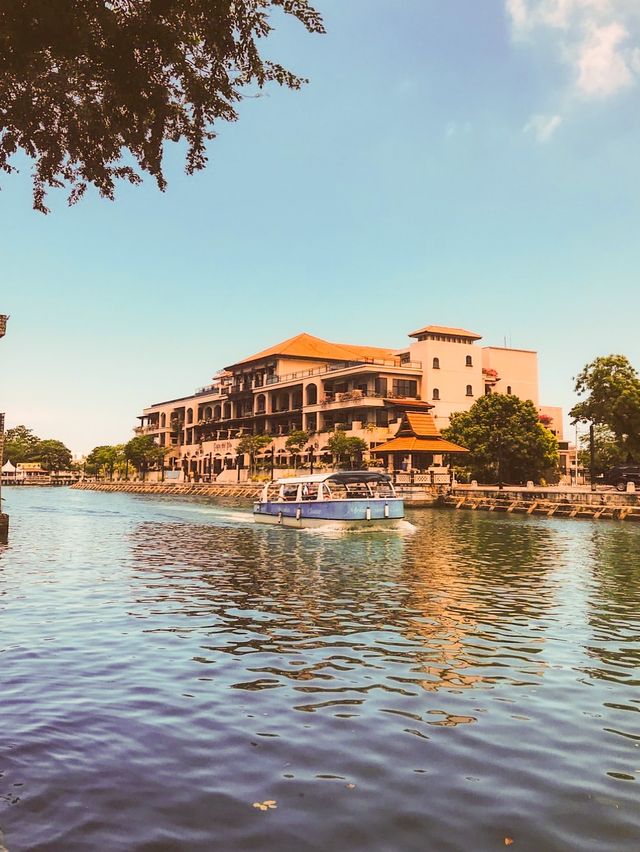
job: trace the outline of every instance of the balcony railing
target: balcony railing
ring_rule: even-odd
[[[249,393],[253,390],[274,385],[359,367],[366,367],[370,366],[383,368],[404,369],[414,372],[422,371],[422,362],[416,361],[402,361],[398,358],[394,359],[381,359],[367,358],[358,360],[340,362],[316,368],[299,371],[283,375],[268,375],[257,378],[250,384],[241,383],[213,384],[201,387],[196,390],[195,395],[199,396],[207,394]]]
[[[134,432],[138,435],[144,435],[156,433],[160,431],[160,427],[159,424],[152,425],[140,426],[134,428]]]
[[[308,370],[300,371],[280,376],[277,375],[267,376],[266,381],[266,385],[272,385],[329,373],[344,370],[351,369],[355,367],[370,366],[407,369],[415,372],[422,369],[422,362],[402,362],[398,359],[363,359],[356,361],[347,361]]]
[[[421,399],[418,395],[410,396],[405,395],[401,396],[389,392],[384,394],[379,392],[358,390],[354,390],[340,393],[328,393],[319,399],[318,403],[322,406],[341,404],[348,403],[355,405],[366,404],[368,400],[374,400],[391,399],[401,401],[406,399],[417,400]]]

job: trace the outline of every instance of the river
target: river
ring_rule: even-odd
[[[404,531],[332,533],[253,526],[247,507],[191,500],[25,487],[3,490],[5,510],[11,515],[10,544],[0,551],[0,825],[9,852],[80,850],[331,852],[415,852],[504,849],[638,852],[640,839],[640,529],[628,524],[437,510],[410,511]]]

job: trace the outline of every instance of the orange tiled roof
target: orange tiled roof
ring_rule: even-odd
[[[398,433],[400,435],[410,433],[419,438],[429,438],[433,437],[440,438],[440,433],[431,414],[424,412],[410,411],[406,411]]]
[[[370,450],[372,454],[391,452],[397,452],[414,453],[418,452],[441,453],[465,453],[469,451],[442,438],[399,437],[390,440]]]
[[[429,325],[415,331],[407,335],[410,337],[417,337],[428,333],[462,337],[466,337],[475,340],[481,339],[481,335],[475,333],[464,329],[439,326],[435,325]]]
[[[333,344],[344,348],[350,351],[357,357],[380,359],[389,359],[395,357],[395,350],[389,349],[382,347],[375,347],[346,344]]]
[[[432,404],[424,400],[413,399],[397,397],[385,397],[383,401],[388,404],[405,409],[418,409],[426,412],[434,407]]]
[[[393,350],[384,348],[332,343],[306,333],[301,333],[231,365],[226,369],[271,357],[281,356],[304,359],[314,359],[332,361],[340,361],[359,360],[365,358],[385,359],[393,357]]]

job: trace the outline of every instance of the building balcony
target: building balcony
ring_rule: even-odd
[[[159,424],[149,425],[144,426],[142,425],[134,428],[133,432],[137,435],[148,435],[158,433],[160,430]]]
[[[403,362],[398,359],[364,359],[357,361],[347,361],[283,375],[277,375],[267,376],[265,384],[269,386],[297,381],[318,376],[345,371],[357,372],[363,369],[369,370],[373,367],[388,370],[415,373],[421,372],[423,363],[407,361]]]
[[[338,409],[346,409],[366,407],[371,408],[383,407],[385,397],[381,394],[370,392],[366,392],[358,390],[339,393],[328,393],[321,397],[316,404],[305,406],[305,412],[314,413],[322,411],[330,411]]]

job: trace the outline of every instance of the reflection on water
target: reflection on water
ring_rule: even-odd
[[[81,492],[16,489],[9,496],[14,523],[12,545],[0,555],[0,671],[4,725],[0,734],[0,825],[10,849],[369,850],[494,849],[511,837],[519,849],[636,850],[640,835],[636,778],[640,778],[640,700],[637,694],[640,647],[640,531],[625,525],[431,511],[412,512],[405,531],[321,534],[252,525],[243,507]]]

